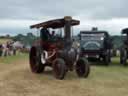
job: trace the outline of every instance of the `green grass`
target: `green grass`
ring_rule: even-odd
[[[27,60],[28,58],[28,54],[19,54],[12,56],[0,57],[0,64],[11,64],[15,62],[18,62],[20,60]]]
[[[3,38],[1,39],[0,37],[0,44],[3,44],[9,42],[7,41],[11,41],[11,39],[7,39]]]

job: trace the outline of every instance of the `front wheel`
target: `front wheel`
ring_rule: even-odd
[[[41,59],[41,53],[38,48],[34,47],[32,47],[29,54],[29,60],[31,71],[35,73],[40,73],[44,71],[45,65],[42,64]]]
[[[76,72],[79,77],[83,77],[87,78],[90,72],[90,66],[88,62],[85,58],[81,58],[77,61],[76,66]]]
[[[64,79],[64,78],[66,74],[66,68],[65,61],[63,59],[59,58],[58,58],[54,60],[53,67],[53,73],[56,78],[61,80]]]

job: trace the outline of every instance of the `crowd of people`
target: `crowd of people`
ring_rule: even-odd
[[[14,45],[13,47],[14,42],[8,42],[4,44],[0,44],[0,57],[3,56],[17,55],[16,54],[16,49]]]

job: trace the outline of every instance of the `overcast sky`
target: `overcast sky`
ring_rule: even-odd
[[[9,35],[14,35],[20,33],[26,34],[25,33],[36,31],[34,30],[30,30],[29,27],[32,23],[33,24],[45,21],[51,19],[61,18],[65,16],[71,16],[76,19],[80,20],[80,25],[73,29],[76,31],[85,30],[91,30],[92,27],[98,27],[100,31],[101,30],[107,30],[110,34],[115,35],[120,35],[120,32],[122,28],[124,28],[128,27],[128,15],[127,8],[128,0],[2,0],[0,4],[0,11],[1,9],[0,16],[0,35],[11,34]]]

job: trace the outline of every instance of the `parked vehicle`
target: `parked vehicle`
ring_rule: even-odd
[[[80,40],[82,55],[86,57],[87,58],[97,58],[99,60],[103,59],[104,63],[105,62],[104,64],[108,65],[111,61],[111,53],[112,43],[109,35],[107,31],[103,31],[94,30],[90,31],[81,31],[80,34]]]
[[[122,30],[122,35],[125,35],[121,37],[123,38],[123,45],[121,46],[120,53],[120,63],[124,65],[127,65],[128,53],[128,28],[126,28]]]

